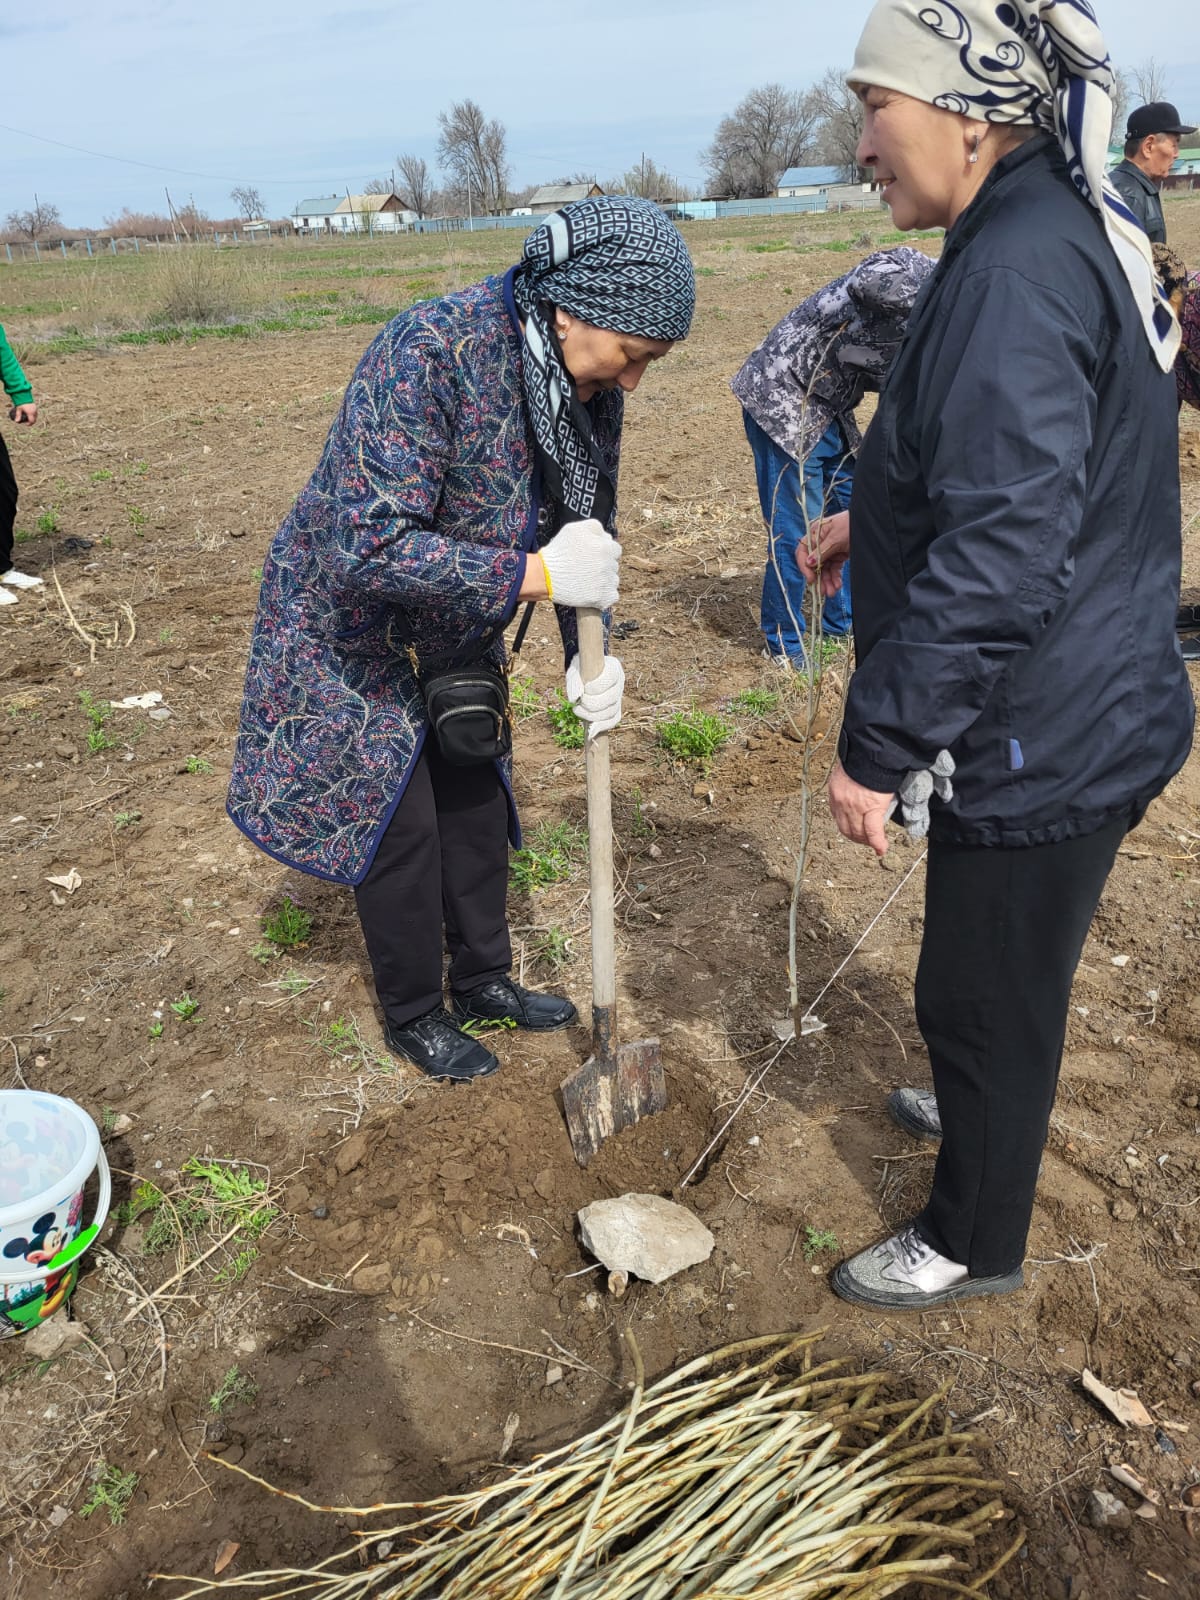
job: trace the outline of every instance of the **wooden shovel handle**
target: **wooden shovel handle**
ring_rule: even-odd
[[[590,875],[593,1019],[594,1049],[600,1059],[610,1059],[615,1053],[615,950],[614,925],[613,850],[609,739],[606,731],[586,741],[586,769]],[[603,672],[605,649],[603,615],[598,609],[578,608],[577,613],[581,678],[586,685]]]

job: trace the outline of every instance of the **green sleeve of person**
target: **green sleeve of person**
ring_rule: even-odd
[[[32,388],[7,339],[4,329],[0,325],[0,381],[12,404],[17,406],[32,403],[33,395]]]

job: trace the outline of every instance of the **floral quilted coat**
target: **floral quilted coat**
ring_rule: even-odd
[[[539,505],[521,381],[521,335],[508,278],[496,277],[440,300],[419,304],[395,318],[369,347],[354,374],[316,470],[276,535],[264,565],[228,803],[229,816],[252,841],[278,860],[307,873],[351,885],[362,880],[420,754],[427,729],[424,706],[406,648],[442,665],[450,651],[477,658],[481,642],[497,631],[485,659],[504,659],[498,631],[513,615],[528,552],[539,542]],[[621,420],[620,397],[606,394],[594,409],[596,443],[615,479]],[[568,656],[574,651],[574,613],[558,612]],[[509,762],[499,763],[512,806]],[[519,840],[514,807],[510,831]]]

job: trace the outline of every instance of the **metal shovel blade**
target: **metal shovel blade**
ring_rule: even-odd
[[[619,1045],[614,1055],[603,1057],[592,1056],[569,1074],[560,1085],[570,1139],[577,1162],[584,1168],[606,1139],[638,1122],[642,1117],[663,1111],[668,1101],[659,1039],[651,1038]]]

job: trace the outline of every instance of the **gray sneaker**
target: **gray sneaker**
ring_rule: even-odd
[[[831,1276],[831,1286],[841,1299],[878,1309],[923,1310],[948,1302],[979,1296],[1008,1293],[1024,1286],[1022,1266],[1004,1275],[971,1278],[966,1268],[943,1257],[923,1240],[911,1223],[896,1234],[839,1265]]]
[[[938,1142],[942,1137],[942,1126],[935,1093],[931,1091],[905,1087],[894,1091],[888,1098],[888,1110],[894,1122],[907,1133],[915,1137]]]

